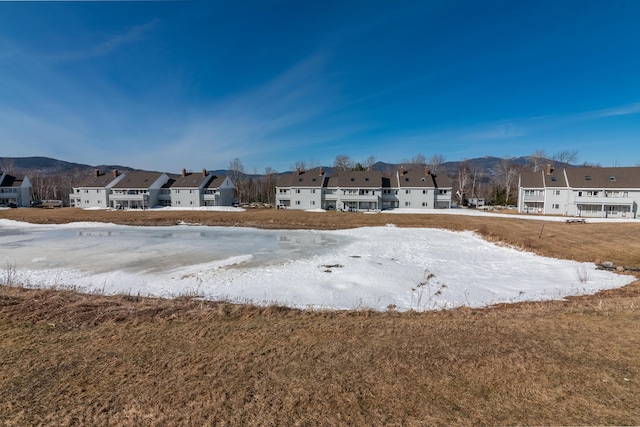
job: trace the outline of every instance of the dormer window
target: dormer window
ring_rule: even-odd
[[[426,180],[427,179],[423,177],[422,176],[421,181],[425,182]]]
[[[610,181],[616,181],[616,177],[614,176],[610,176]]]
[[[551,177],[551,181],[554,182],[558,181],[557,180],[557,178],[555,177]]]
[[[409,178],[407,176],[405,179],[406,182],[409,182]]]
[[[312,182],[316,182],[316,178],[312,178]]]
[[[585,180],[587,181],[591,181],[591,176],[587,175],[586,177],[585,175]]]
[[[365,177],[365,181],[367,181],[368,183],[369,179],[368,177],[367,177]]]
[[[355,178],[351,178],[350,181],[353,182],[355,181]]]
[[[299,178],[298,181],[301,182],[304,180],[301,178]]]

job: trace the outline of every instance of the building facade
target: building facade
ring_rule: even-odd
[[[109,207],[109,197],[112,187],[122,179],[125,175],[116,170],[110,173],[104,173],[96,169],[93,175],[84,179],[74,186],[72,192],[69,197],[71,207],[93,208],[91,207],[104,208]]]
[[[96,170],[93,175],[81,181],[73,187],[73,191],[70,195],[70,205],[74,207],[89,208],[142,209],[157,207],[178,207],[189,208],[207,206],[231,206],[233,202],[233,193],[234,185],[228,177],[211,175],[205,169],[200,173],[189,173],[183,168],[181,175],[171,175],[160,172],[120,172],[116,170],[111,173],[106,174]]]
[[[367,211],[400,208],[433,209],[450,208],[452,183],[447,176],[439,177],[429,172],[428,168],[413,171],[402,168],[392,176],[385,176],[377,171],[345,171],[334,177],[327,177],[321,167],[307,171],[298,170],[294,173],[281,176],[276,187],[276,200],[278,207],[305,210],[320,208],[326,210],[355,211]]]
[[[519,181],[518,211],[522,213],[531,213],[553,215],[606,218],[637,218],[638,208],[640,201],[640,167],[627,167],[605,168],[582,167],[561,169],[555,170],[548,164],[545,170],[538,172],[521,173]]]
[[[0,206],[7,207],[26,207],[30,206],[32,198],[32,186],[27,176],[23,174],[10,174],[0,171]]]

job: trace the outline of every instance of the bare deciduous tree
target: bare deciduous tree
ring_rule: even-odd
[[[543,150],[535,150],[529,157],[529,162],[531,165],[533,172],[538,172],[541,168],[543,164],[547,161],[548,157],[547,153]]]
[[[437,174],[439,169],[445,161],[445,156],[442,154],[435,154],[437,155],[433,155],[429,158],[428,163],[430,170],[433,174]]]
[[[472,176],[470,168],[468,162],[464,159],[460,164],[456,176],[456,187],[457,189],[456,194],[458,197],[458,203],[460,206],[464,204],[464,200],[466,192]]]
[[[374,155],[370,155],[364,162],[364,167],[368,170],[372,170],[373,165],[376,163],[376,158]]]
[[[509,203],[511,193],[514,189],[514,185],[517,184],[518,170],[511,160],[505,157],[498,165],[495,172],[496,186],[504,191],[505,195],[505,204]]]
[[[576,162],[578,158],[578,150],[562,150],[555,154],[552,158],[555,162],[562,163],[570,164]]]
[[[346,171],[350,170],[354,167],[354,163],[352,159],[347,155],[341,154],[343,155],[337,155],[334,161],[333,167],[339,171]]]
[[[2,158],[2,163],[0,169],[0,170],[4,170],[7,173],[12,175],[13,171],[15,164],[15,160],[12,158],[4,157],[6,158]]]
[[[427,162],[426,156],[420,153],[418,153],[411,159],[410,164],[418,169],[423,167],[426,166]]]
[[[480,186],[485,176],[485,171],[482,167],[478,166],[471,167],[471,197],[473,198],[477,197],[480,190]]]

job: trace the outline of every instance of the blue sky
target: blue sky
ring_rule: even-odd
[[[240,159],[248,171],[289,170],[297,161],[330,166],[337,154],[345,154],[360,162],[372,154],[380,161],[401,162],[418,154],[443,154],[448,161],[485,156],[523,156],[542,149],[551,155],[561,150],[578,150],[579,161],[611,166],[640,165],[640,2],[634,0],[588,1],[456,1],[263,1],[69,2],[0,2],[0,157],[45,156],[92,165],[113,164],[171,172],[226,168],[234,157]]]

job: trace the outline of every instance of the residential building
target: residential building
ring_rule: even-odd
[[[408,171],[401,167],[396,176],[397,181],[398,197],[399,207],[403,208],[434,209],[445,209],[451,207],[452,181],[447,175],[437,176],[431,173],[427,165],[424,170],[416,169]]]
[[[381,202],[383,189],[382,188],[382,174],[378,171],[346,171],[338,175],[337,199],[336,208],[340,210],[349,211],[355,211],[380,210],[382,206]]]
[[[386,176],[377,171],[345,171],[334,177],[327,177],[320,167],[307,171],[298,170],[294,173],[281,175],[276,188],[276,198],[278,207],[306,210],[316,208],[352,211],[362,211],[401,208],[435,209],[440,208],[451,208],[451,181],[447,176],[439,177],[430,173],[428,169],[414,171],[401,169],[392,177]]]
[[[32,186],[27,176],[23,174],[11,174],[0,171],[0,206],[13,207],[30,207],[32,191]]]
[[[212,178],[204,188],[203,195],[203,206],[232,206],[234,201],[233,192],[235,188],[234,184],[228,176],[217,176],[213,175]]]
[[[74,186],[72,192],[69,196],[70,206],[74,207],[89,208],[93,207],[104,208],[109,207],[109,196],[111,192],[111,188],[122,179],[125,175],[116,170],[110,173],[105,173],[96,169],[92,175],[82,180]]]
[[[111,188],[110,200],[109,207],[118,209],[119,208],[127,209],[132,208],[144,209],[154,207],[160,205],[160,194],[163,186],[168,182],[170,178],[166,173],[158,172],[128,172],[116,183]]]
[[[538,172],[521,173],[519,180],[518,212],[529,213],[586,217],[613,218],[636,218],[640,201],[640,167],[627,167],[605,168],[584,167],[566,168],[555,170],[548,164],[545,170]]]
[[[170,194],[170,200],[171,206],[180,207],[199,207],[204,205],[204,188],[209,183],[213,176],[204,169],[199,174],[193,173],[189,173],[183,168],[182,173],[177,177],[171,179],[172,183],[169,184]]]
[[[276,201],[277,207],[282,208],[305,209],[303,210],[327,208],[326,204],[323,206],[323,185],[326,178],[325,174],[321,168],[315,168],[307,171],[303,171],[298,168],[295,173],[289,173],[281,175],[276,186]],[[334,203],[333,208],[336,208]]]
[[[172,207],[231,206],[233,202],[233,193],[234,185],[228,177],[211,175],[205,169],[200,173],[190,173],[183,169],[181,175],[176,175],[159,172],[120,172],[114,169],[113,173],[106,174],[96,170],[93,175],[81,181],[73,187],[73,191],[70,195],[71,206],[86,208],[113,208],[118,209],[164,207]]]

